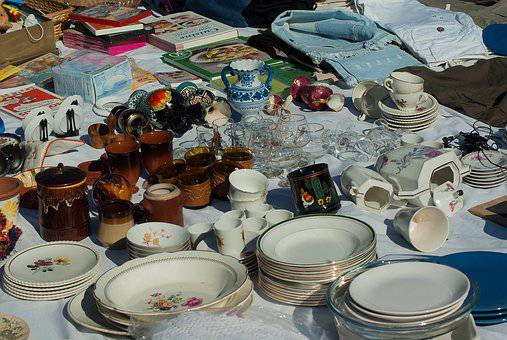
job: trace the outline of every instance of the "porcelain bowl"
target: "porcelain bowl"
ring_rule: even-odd
[[[187,230],[180,226],[174,224],[159,222],[149,222],[136,225],[127,232],[127,241],[138,248],[150,250],[160,248],[174,248],[184,244],[190,240],[190,235]]]
[[[254,201],[259,199],[265,197],[268,183],[268,178],[256,170],[248,169],[241,169],[233,171],[229,176],[229,180],[230,184],[229,193],[230,198],[236,201]]]

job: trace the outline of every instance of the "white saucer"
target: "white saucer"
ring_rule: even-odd
[[[427,99],[418,105],[414,110],[410,111],[403,111],[399,109],[389,96],[384,98],[378,102],[379,107],[381,111],[386,113],[392,116],[405,117],[421,116],[433,110],[438,107],[438,102],[431,94],[425,93],[427,95]]]

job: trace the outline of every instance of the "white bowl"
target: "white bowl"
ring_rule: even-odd
[[[237,169],[229,175],[230,188],[229,189],[229,196],[236,201],[252,201],[260,198],[265,197],[268,183],[268,178],[256,170],[248,169]]]
[[[143,223],[135,226],[127,232],[127,238],[129,242],[138,247],[143,249],[164,248],[170,248],[179,246],[189,241],[190,235],[188,231],[182,227],[174,224],[159,222],[150,222],[148,223]]]

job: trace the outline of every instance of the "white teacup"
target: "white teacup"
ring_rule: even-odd
[[[265,204],[265,199],[261,197],[255,200],[249,201],[234,200],[229,196],[228,196],[232,210],[257,210],[262,206]]]
[[[425,102],[428,99],[427,94],[422,91],[405,94],[389,91],[389,95],[398,108],[402,111],[412,111],[416,110],[417,106],[421,103]]]
[[[255,241],[267,228],[267,222],[264,218],[252,217],[244,220],[243,223],[244,230],[245,244],[247,245],[251,242]]]
[[[407,241],[416,249],[423,252],[433,252],[441,247],[449,235],[449,223],[447,217],[443,211],[436,207],[431,207],[419,208],[403,208],[395,215],[393,224],[396,231],[401,234],[406,241]]]
[[[232,172],[229,176],[230,187],[229,188],[229,197],[236,201],[253,201],[261,198],[265,201],[267,191],[268,181],[267,177],[258,171],[250,169],[239,169]]]
[[[198,245],[202,242],[209,243],[208,237],[212,234],[212,227],[213,227],[211,223],[203,222],[205,223],[199,223],[195,224],[185,227],[185,228],[190,234],[191,239],[192,249],[196,249]]]
[[[424,79],[416,75],[414,75],[408,72],[396,72],[391,73],[389,77],[386,78],[384,82],[384,86],[391,92],[402,94],[408,94],[418,92],[423,92],[424,88]]]
[[[270,227],[276,224],[290,219],[294,217],[294,213],[290,211],[283,209],[273,209],[275,210],[271,210],[266,213],[265,218],[269,227]]]
[[[267,212],[273,209],[273,207],[269,204],[265,203],[258,206],[255,206],[249,209],[246,209],[246,217],[249,218],[255,217],[260,218],[264,218]]]
[[[245,245],[244,238],[244,231],[242,221],[239,219],[229,219],[225,220],[219,220],[214,224],[214,228],[217,240],[217,244],[219,252],[224,255],[232,256],[239,259],[242,251]]]
[[[237,219],[244,220],[246,217],[245,211],[242,209],[234,209],[227,212],[226,212],[220,216],[219,220],[228,220]]]
[[[405,146],[406,145],[414,145],[421,144],[424,140],[424,138],[418,134],[416,133],[406,133],[408,134],[403,134],[400,139],[401,143],[401,145]]]
[[[351,165],[342,172],[340,184],[342,192],[349,197],[359,208],[375,212],[379,212],[387,208],[391,203],[393,195],[393,186],[378,173],[370,169],[355,165]]]
[[[458,190],[452,183],[448,181],[439,186],[434,189],[432,193],[432,197],[434,205],[440,209],[448,216],[453,216],[457,212],[462,209],[464,205],[463,192],[462,190]]]

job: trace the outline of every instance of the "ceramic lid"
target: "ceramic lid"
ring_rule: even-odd
[[[15,178],[7,177],[0,177],[0,200],[5,200],[13,197],[19,193],[22,186],[22,182],[19,180]]]
[[[77,167],[65,166],[60,162],[57,167],[53,167],[46,170],[36,175],[35,179],[38,185],[49,187],[63,187],[76,184],[83,182],[86,178],[86,172],[81,169]]]

